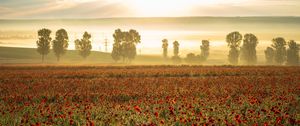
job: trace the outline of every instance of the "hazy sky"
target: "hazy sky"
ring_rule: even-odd
[[[168,17],[191,16],[300,16],[300,0],[0,0],[0,18],[95,18],[118,17]]]

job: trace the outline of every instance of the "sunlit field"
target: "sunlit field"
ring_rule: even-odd
[[[300,126],[300,0],[0,0],[0,126]]]
[[[223,125],[300,125],[300,105],[299,101],[300,91],[300,67],[277,67],[273,66],[249,67],[215,66],[53,66],[37,65],[33,66],[29,65],[10,65],[8,66],[1,66],[0,79],[0,125],[106,125],[210,125],[214,124]]]

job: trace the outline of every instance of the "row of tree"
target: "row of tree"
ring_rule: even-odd
[[[284,38],[281,37],[277,37],[279,38],[275,38],[271,41],[273,42],[271,46],[272,47],[267,47],[267,49],[265,51],[265,55],[267,63],[271,65],[281,65],[285,63],[285,61],[287,65],[299,65],[299,51],[300,47],[294,40],[290,40],[288,43]],[[288,49],[286,49],[286,45],[288,45]]]
[[[185,61],[189,63],[200,63],[207,60],[207,59],[209,55],[209,41],[207,40],[202,40],[202,45],[200,47],[201,52],[200,55],[195,55],[194,53],[190,53],[186,55]],[[173,55],[171,59],[172,59],[174,63],[180,63],[181,61],[181,59],[179,55],[179,42],[175,40],[173,43]],[[164,59],[167,59],[168,57],[168,41],[167,39],[163,39],[162,41],[163,55]]]
[[[231,64],[236,65],[241,61],[241,64],[250,65],[255,65],[257,61],[256,48],[258,43],[258,39],[255,35],[250,33],[243,36],[240,32],[235,31],[230,33],[226,36],[226,41],[230,50],[228,56],[228,60]],[[288,65],[299,65],[299,53],[300,47],[294,40],[290,40],[288,43],[283,37],[273,38],[271,47],[267,47],[265,51],[265,55],[267,63],[271,65],[281,65],[285,63]],[[113,35],[114,40],[112,53],[111,54],[112,57],[116,62],[122,59],[124,63],[130,63],[135,57],[137,55],[136,50],[136,45],[141,42],[141,36],[136,30],[132,29],[128,31],[123,31],[120,29],[116,29]],[[58,61],[60,60],[61,56],[65,54],[67,50],[69,43],[69,39],[67,31],[64,29],[60,29],[56,31],[55,38],[53,41],[51,37],[51,30],[44,28],[38,31],[37,50],[42,56],[42,61],[44,61],[44,57],[50,52],[51,45],[52,43],[52,49]],[[84,32],[82,39],[75,39],[75,48],[83,58],[87,57],[91,54],[92,45],[90,40],[92,36],[88,32]],[[202,44],[200,47],[201,53],[197,55],[193,53],[187,54],[185,61],[188,63],[200,63],[206,61],[209,55],[209,40],[202,40]],[[179,55],[179,47],[180,45],[178,41],[173,41],[173,54],[172,59],[174,63],[180,63],[181,59]],[[163,56],[166,60],[168,57],[168,48],[169,44],[167,39],[163,39],[162,42]],[[288,45],[288,48],[285,46]]]
[[[36,43],[37,45],[37,51],[41,56],[42,54],[42,62],[44,62],[44,58],[50,51],[51,41],[52,43],[52,49],[58,61],[60,60],[61,56],[65,54],[67,50],[69,43],[69,39],[67,31],[64,29],[59,29],[56,33],[55,39],[52,42],[51,34],[51,30],[49,29],[43,28],[38,31],[38,39]],[[75,44],[76,50],[78,50],[80,55],[84,58],[85,58],[89,55],[92,48],[91,41],[90,42],[91,34],[85,32],[82,39],[77,39],[75,40]]]
[[[241,64],[248,65],[254,65],[257,63],[257,59],[256,48],[258,44],[258,39],[255,35],[250,33],[243,35],[237,31],[229,33],[226,37],[226,41],[230,49],[228,56],[228,61],[233,65],[237,65],[241,60]],[[299,65],[299,54],[300,46],[293,40],[286,42],[283,37],[273,38],[271,47],[267,47],[265,51],[265,55],[267,64],[272,65],[281,65],[285,63],[285,61],[287,65]],[[201,52],[199,56],[192,53],[187,54],[185,61],[188,63],[200,63],[206,61],[209,55],[209,40],[202,40],[202,44],[200,47]],[[172,59],[174,63],[180,63],[181,59],[178,54],[179,54],[179,45],[178,41],[174,41],[173,44],[174,56],[170,59]],[[162,39],[163,56],[166,60],[168,56],[168,39]],[[286,49],[286,45],[288,45],[288,49]]]
[[[230,49],[228,57],[229,62],[234,65],[238,64],[239,55],[242,62],[242,64],[251,65],[255,65],[257,61],[256,48],[258,43],[258,39],[255,35],[250,33],[244,35],[244,40],[242,34],[238,33],[240,32],[235,31],[227,35],[226,40]],[[272,45],[265,50],[265,55],[267,63],[267,64],[272,65],[281,65],[285,63],[287,64],[285,65],[299,65],[299,51],[300,47],[294,40],[290,40],[288,43],[288,49],[286,49],[286,47],[287,43],[285,39],[281,37],[277,37],[277,38],[272,39]],[[240,48],[240,45],[243,38],[243,44]]]
[[[256,64],[257,60],[256,49],[258,42],[258,41],[257,37],[253,34],[249,33],[244,35],[244,39],[243,40],[243,35],[236,31],[229,33],[226,37],[226,41],[230,49],[228,57],[228,60],[231,64],[236,65],[238,64],[240,58],[243,64],[249,65],[253,65]],[[243,41],[243,45],[241,46],[242,41]]]

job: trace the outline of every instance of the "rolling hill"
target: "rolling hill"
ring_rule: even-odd
[[[97,51],[92,51],[90,55],[90,56],[85,59],[84,59],[79,55],[77,51],[73,50],[68,50],[66,54],[62,56],[60,61],[58,62],[57,63],[56,58],[53,53],[53,52],[49,51],[51,52],[45,57],[45,64],[58,64],[56,63],[63,64],[116,64],[112,59],[110,55],[110,53],[106,53]],[[35,48],[29,48],[9,47],[0,47],[0,64],[38,64],[42,63],[41,59],[41,55],[38,54]],[[135,60],[131,63],[134,64],[159,64],[164,63],[162,58],[158,56],[143,55],[141,56],[137,56]]]

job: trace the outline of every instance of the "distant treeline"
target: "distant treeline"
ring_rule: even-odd
[[[253,34],[250,33],[243,35],[237,31],[229,33],[226,37],[227,44],[230,49],[228,56],[228,60],[230,64],[235,65],[241,64],[242,65],[255,65],[257,62],[256,48],[259,42],[257,37]],[[282,37],[278,37],[271,40],[272,42],[271,46],[266,48],[265,52],[266,64],[269,65],[299,65],[299,53],[300,45],[293,40],[287,41]],[[112,59],[116,62],[122,60],[123,63],[129,63],[134,59],[137,54],[136,49],[136,45],[141,42],[141,37],[138,31],[131,29],[128,31],[123,31],[120,29],[116,29],[113,35],[114,40],[112,54],[111,52]],[[50,36],[51,30],[44,28],[38,31],[37,49],[38,53],[42,55],[42,61],[44,61],[44,57],[50,52],[51,45],[58,62],[60,60],[61,56],[65,54],[67,50],[69,41],[68,32],[64,29],[59,29],[56,33],[54,41]],[[168,39],[164,38],[162,41],[163,58],[166,60],[172,60],[174,64],[179,64],[184,61],[191,64],[201,64],[206,61],[209,57],[210,44],[209,40],[202,40],[202,43],[200,47],[201,53],[199,54],[190,53],[186,55],[186,57],[182,59],[179,55],[179,42],[175,40],[173,43],[173,56],[170,58],[168,58]],[[77,39],[74,41],[76,49],[79,53],[84,59],[89,56],[92,48],[91,40],[91,36],[88,32],[84,32],[82,39]]]

